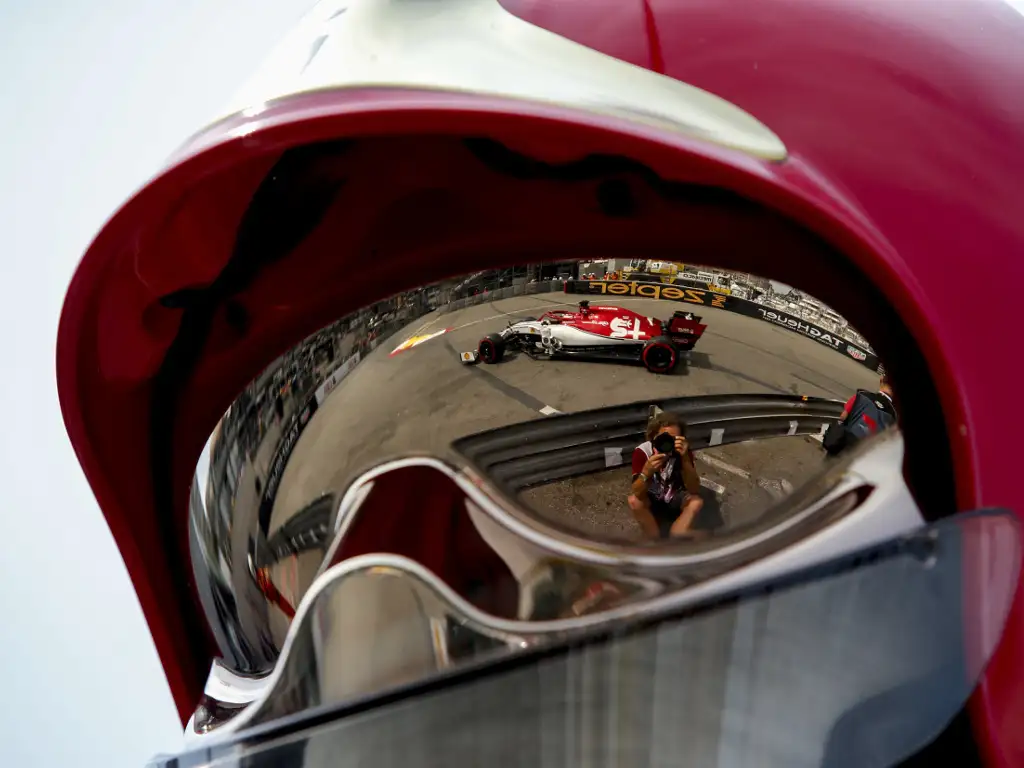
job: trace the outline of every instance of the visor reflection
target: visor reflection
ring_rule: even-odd
[[[409,290],[340,318],[278,357],[238,395],[212,434],[191,495],[192,558],[199,595],[228,673],[264,684],[275,667],[304,598],[319,574],[356,558],[384,554],[408,559],[460,603],[495,622],[576,621],[575,629],[644,610],[644,604],[759,562],[765,567],[744,584],[912,530],[922,521],[899,473],[904,448],[897,429],[873,437],[840,461],[826,461],[821,438],[855,390],[878,385],[879,361],[856,330],[827,306],[761,277],[644,258],[523,264],[467,275]],[[358,664],[335,690],[337,701],[416,681],[493,649],[495,637],[480,629],[437,630],[434,610],[408,633],[430,637],[433,649],[400,662]],[[345,588],[408,606],[426,604],[420,593],[368,572]],[[208,690],[194,732],[214,732],[239,715],[236,706]],[[364,609],[359,617],[386,646],[392,608]],[[506,627],[499,649],[518,646],[521,636]],[[397,628],[405,626],[406,609],[394,613]]]
[[[531,765],[578,763],[586,755],[603,763],[636,765],[686,762],[697,765],[891,765],[933,740],[966,701],[995,646],[967,648],[985,638],[997,638],[1014,594],[1020,563],[1017,523],[1010,513],[984,512],[938,523],[917,534],[743,593],[720,597],[711,605],[680,605],[660,616],[527,652],[432,685],[411,687],[395,701],[344,706],[316,727],[298,722],[207,751],[211,765],[312,765],[342,751],[352,763],[405,764],[417,756],[442,755],[448,764],[500,764],[509,753]],[[294,639],[272,692],[250,719],[251,724],[339,702],[338,690],[350,693],[351,670],[368,669],[388,658],[435,668],[439,655],[433,621],[441,615],[466,625],[468,616],[399,568],[372,575],[368,566],[354,583],[351,569],[318,583],[307,611],[292,629]],[[352,643],[353,629],[331,618],[360,611],[366,578],[385,578],[392,602],[416,605],[402,622],[390,617],[385,641]],[[986,600],[986,631],[979,634],[962,608],[965,595]],[[524,633],[489,636],[493,648],[518,646],[532,626],[523,623]],[[410,667],[396,668],[396,686],[408,682]]]
[[[765,526],[765,512],[822,467],[820,444],[810,441],[843,411],[840,397],[877,379],[878,360],[850,324],[818,302],[799,299],[758,276],[687,267],[667,261],[609,259],[526,264],[468,275],[401,294],[340,318],[272,362],[233,402],[209,440],[207,466],[200,466],[190,503],[194,567],[201,598],[227,668],[241,675],[266,675],[275,663],[297,606],[317,573],[327,567],[327,548],[339,523],[338,507],[357,479],[380,464],[414,452],[474,470],[538,525],[584,541],[644,544],[646,518],[661,515],[652,530],[669,538],[671,518],[695,514],[675,542],[701,547]],[[394,478],[383,502],[381,485],[365,490],[394,514],[375,514],[383,527],[369,532],[377,550],[402,555],[410,546],[463,547],[462,540],[438,542],[429,516],[451,507],[451,501],[414,477],[399,482],[407,493],[396,495]],[[672,464],[655,496],[635,495],[630,474],[655,416],[664,412],[684,420],[692,466],[677,484]],[[800,346],[804,379],[779,370],[777,382],[764,371],[778,344]],[[340,557],[366,551],[365,525],[348,537]],[[778,332],[778,306],[800,313],[801,322]],[[762,448],[752,450],[727,447],[752,440]],[[760,457],[772,457],[769,468],[754,472]],[[515,613],[508,605],[495,605],[496,616]],[[476,551],[456,560],[470,564]]]

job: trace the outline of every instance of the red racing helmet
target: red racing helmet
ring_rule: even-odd
[[[694,762],[742,762],[774,742],[755,723],[788,733],[792,747],[774,753],[777,764],[889,764],[931,747],[1009,766],[1024,760],[1024,672],[1018,660],[1024,625],[1019,579],[1021,486],[1015,482],[1021,365],[1007,349],[1021,325],[1011,292],[1024,281],[1024,104],[1018,93],[1024,15],[1002,0],[925,3],[765,0],[726,5],[702,0],[322,0],[220,116],[193,136],[102,228],[75,271],[61,316],[56,358],[60,401],[70,439],[127,565],[189,737],[230,749],[272,749],[286,729],[303,729],[306,755],[328,747],[328,719],[380,764],[392,749],[366,730],[366,712],[426,746],[478,761],[491,748],[441,737],[491,716],[515,733],[514,699],[564,719],[570,706],[541,685],[525,692],[527,670],[556,687],[587,678],[601,710],[576,711],[576,749],[588,750],[589,729],[642,700],[664,702],[601,748],[620,751],[646,733],[641,765],[683,748],[658,742],[659,710],[697,707],[659,673],[631,684],[629,653],[710,659],[708,647],[733,654],[673,672],[700,689],[702,741],[686,736]],[[626,472],[657,412],[676,412],[689,448],[668,461],[712,469],[717,445],[748,449],[822,433],[883,370],[895,391],[899,424],[771,496],[772,515],[655,545],[595,533],[542,515],[531,488],[570,488],[545,507],[573,510],[573,478],[621,470],[620,504],[643,497],[645,458]],[[417,724],[395,719],[411,701],[433,702]],[[574,356],[638,362],[635,368],[564,362]],[[929,712],[910,724],[895,713]],[[458,359],[460,333],[473,349]]]

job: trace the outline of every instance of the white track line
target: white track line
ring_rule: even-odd
[[[723,486],[715,482],[704,477],[700,477],[700,482],[703,487],[707,488],[720,497],[725,494],[726,488]]]
[[[763,478],[756,478],[756,485],[764,490],[777,499],[782,498],[792,493],[794,489],[793,485],[787,479],[771,480]],[[720,470],[733,474],[746,480],[751,480],[751,474],[747,471],[712,456],[707,455],[702,452],[696,452],[695,456],[703,462]],[[705,483],[705,479],[701,477],[701,482],[707,487],[712,487],[711,482]]]
[[[721,470],[738,476],[748,481],[751,476],[749,472],[712,456],[707,455],[699,451],[694,453],[698,459],[709,465]]]

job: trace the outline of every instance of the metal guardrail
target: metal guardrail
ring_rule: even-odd
[[[749,440],[783,436],[820,434],[826,425],[839,418],[844,404],[836,400],[798,396],[757,394],[699,396],[640,402],[572,414],[553,415],[541,419],[495,429],[461,438],[453,443],[452,448],[469,463],[508,493],[515,494],[527,488],[628,464],[634,448],[645,440],[644,433],[654,406],[677,415],[687,423],[687,438],[694,450]]]
[[[258,562],[259,568],[271,565],[290,556],[297,555],[316,548],[326,548],[331,531],[331,519],[336,509],[336,497],[332,492],[320,496],[293,516],[276,531],[267,541],[267,548],[273,559],[271,563]]]

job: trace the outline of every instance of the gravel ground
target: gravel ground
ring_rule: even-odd
[[[765,513],[773,504],[812,477],[821,468],[823,457],[820,444],[808,437],[782,437],[710,448],[697,452],[697,468],[704,484],[705,510],[697,525],[726,528],[750,523]],[[570,479],[525,490],[520,498],[543,518],[595,538],[607,538],[641,540],[642,534],[626,504],[631,472],[628,466]]]

